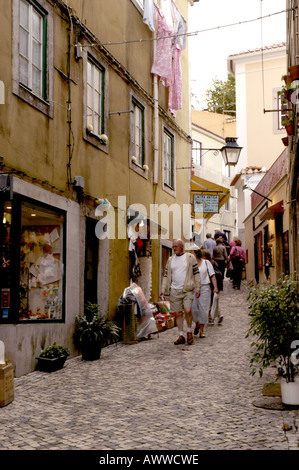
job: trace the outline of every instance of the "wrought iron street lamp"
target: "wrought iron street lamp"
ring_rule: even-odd
[[[227,137],[226,140],[226,144],[221,150],[222,156],[226,165],[229,166],[235,166],[237,165],[242,147],[240,147],[237,143],[237,138]]]
[[[228,137],[224,140],[226,140],[226,145],[221,148],[201,148],[203,147],[195,148],[191,149],[194,150],[206,151],[205,154],[209,151],[213,151],[214,155],[218,155],[220,151],[221,152],[224,162],[226,166],[236,166],[238,162],[241,151],[243,147],[240,147],[237,143],[237,138],[233,137]],[[182,167],[176,169],[185,169],[190,167]]]

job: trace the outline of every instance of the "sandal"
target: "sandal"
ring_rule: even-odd
[[[203,334],[200,334],[199,336],[200,338],[204,338],[207,337]]]

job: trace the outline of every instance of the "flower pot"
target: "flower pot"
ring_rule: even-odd
[[[284,80],[286,85],[289,84],[291,84],[292,80],[289,74],[288,75],[284,75],[283,78]]]
[[[288,146],[288,139],[289,141],[288,137],[288,136],[281,139],[284,145],[287,146]]]
[[[102,349],[100,344],[94,344],[96,345],[90,344],[86,344],[88,345],[81,345],[82,360],[90,361],[97,360],[100,358],[101,354],[101,349]]]
[[[293,135],[293,124],[289,124],[285,126],[286,131],[288,135]]]
[[[67,356],[63,356],[51,359],[42,357],[38,356],[40,357],[35,358],[38,360],[37,366],[38,370],[48,372],[53,372],[58,370],[62,368],[67,358]]]
[[[288,405],[299,406],[299,381],[291,382],[286,382],[285,380],[281,380],[281,391],[282,403],[286,405]]]
[[[297,63],[297,65],[289,67],[289,73],[291,80],[291,81],[298,80],[299,78],[299,66]]]

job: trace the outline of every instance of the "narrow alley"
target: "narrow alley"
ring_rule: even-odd
[[[224,320],[222,325],[207,326],[205,339],[196,337],[193,345],[173,345],[178,333],[176,328],[167,330],[149,340],[132,345],[117,344],[104,349],[100,360],[92,362],[83,361],[78,357],[68,360],[63,369],[50,374],[36,371],[25,376],[15,379],[15,398],[13,402],[0,410],[0,450],[86,450],[109,451],[150,450],[163,451],[240,450],[299,450],[298,410],[270,410],[256,405],[262,398],[263,383],[274,379],[274,369],[270,370],[263,378],[249,376],[248,351],[251,340],[245,339],[248,323],[246,302],[247,288],[244,282],[240,291],[234,291],[227,279],[220,302]]]

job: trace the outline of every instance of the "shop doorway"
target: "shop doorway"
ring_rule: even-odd
[[[259,259],[258,250],[258,237],[257,234],[254,238],[254,265],[255,279],[258,284],[259,282],[259,266],[258,257]]]
[[[98,290],[98,275],[99,253],[99,241],[95,233],[95,228],[97,221],[90,218],[86,218],[86,226],[85,249],[85,266],[84,289],[84,303],[88,302],[98,303],[98,298],[97,294]]]

